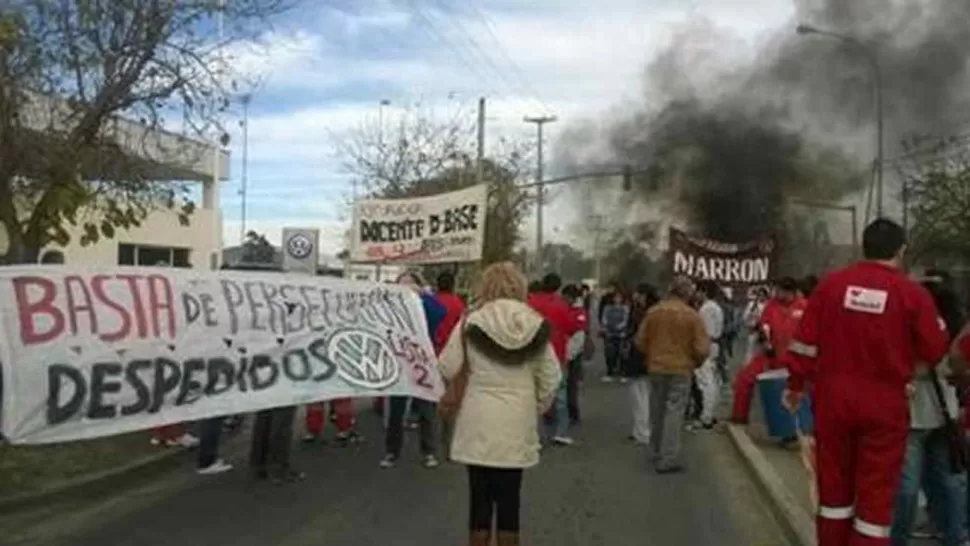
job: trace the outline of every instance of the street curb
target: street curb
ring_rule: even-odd
[[[187,452],[186,448],[170,447],[158,453],[144,457],[126,465],[59,482],[36,491],[4,497],[0,497],[0,515],[10,514],[46,503],[66,500],[79,495],[92,496],[108,490],[133,477],[147,477],[173,467],[182,460],[179,456]]]
[[[812,518],[796,499],[793,494],[757,447],[743,426],[730,424],[727,427],[728,435],[737,449],[752,471],[761,486],[769,497],[775,514],[798,546],[816,546],[815,526]]]

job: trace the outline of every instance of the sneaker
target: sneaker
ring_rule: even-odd
[[[339,447],[345,447],[349,445],[354,445],[363,443],[364,439],[360,434],[355,431],[349,431],[347,432],[340,432],[336,434],[335,439],[336,442]]]
[[[426,468],[430,469],[438,467],[440,464],[439,460],[433,455],[429,454],[424,456],[422,464]]]
[[[233,470],[233,465],[221,459],[218,459],[209,466],[201,468],[197,468],[196,473],[200,475],[214,475]]]
[[[567,436],[556,436],[552,438],[553,443],[562,446],[571,446],[575,443],[573,439]]]
[[[605,376],[601,376],[601,382],[606,383],[612,383],[614,379],[612,376],[608,375],[603,375]]]
[[[301,438],[301,442],[306,443],[315,443],[318,439],[319,438],[317,434],[311,433],[305,433]]]
[[[153,436],[150,440],[150,444],[154,446],[160,446],[162,445],[162,441],[158,438]]]
[[[397,462],[398,456],[391,454],[386,454],[380,462],[380,467],[385,469],[389,469],[395,467]]]
[[[175,439],[167,441],[166,444],[171,447],[196,448],[199,444],[199,439],[195,436],[189,433],[186,433]]]
[[[618,381],[622,384],[627,384],[629,380],[625,377],[621,377]]]
[[[419,428],[419,423],[416,421],[411,420],[413,421],[409,421],[405,424],[405,428],[412,431],[420,429]]]

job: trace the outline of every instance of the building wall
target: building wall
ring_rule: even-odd
[[[54,244],[44,250],[59,250],[63,252],[66,264],[88,266],[113,266],[119,264],[119,245],[124,244],[153,247],[185,248],[189,250],[189,262],[194,269],[208,270],[213,265],[211,255],[218,255],[221,244],[216,234],[221,231],[221,218],[218,211],[197,208],[193,213],[187,226],[180,225],[177,213],[173,211],[156,211],[149,214],[140,227],[129,230],[117,230],[114,238],[100,240],[97,244],[85,246],[79,244],[82,231],[79,227],[70,230],[71,242],[63,249]],[[5,252],[7,247],[6,233],[0,225],[0,253]]]

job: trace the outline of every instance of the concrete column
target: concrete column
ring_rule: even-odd
[[[220,199],[220,182],[222,178],[221,167],[221,150],[219,146],[214,146],[210,148],[212,155],[211,162],[212,176],[202,181],[203,185],[202,208],[212,212],[212,253],[209,258],[209,268],[218,269],[221,265],[221,252],[223,245],[223,235]]]

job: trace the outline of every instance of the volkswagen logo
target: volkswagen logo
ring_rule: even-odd
[[[385,389],[395,384],[400,376],[400,368],[390,346],[383,338],[368,331],[351,328],[339,330],[332,334],[327,343],[327,356],[337,367],[337,372],[347,383],[367,389],[378,390]]]
[[[290,237],[286,243],[287,252],[295,259],[304,259],[308,257],[313,250],[313,244],[309,238],[306,235],[298,233]]]

